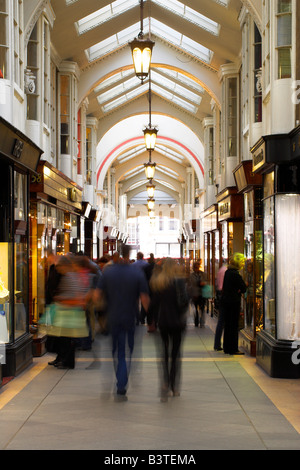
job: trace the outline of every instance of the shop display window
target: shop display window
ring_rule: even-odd
[[[14,219],[15,223],[14,250],[14,315],[15,322],[14,327],[15,339],[16,339],[26,333],[27,328],[28,292],[28,242],[27,219],[27,206],[28,202],[27,189],[27,175],[14,171]]]
[[[227,226],[227,222],[225,222],[221,224],[222,247],[222,257],[223,261],[227,263],[228,261],[228,241]]]
[[[10,243],[0,242],[0,344],[9,342],[9,335],[10,303],[10,299],[12,290],[11,283],[11,269],[9,268],[11,265],[10,261],[11,257],[10,248]]]
[[[244,271],[244,279],[247,285],[247,291],[244,297],[245,324],[245,328],[250,332],[252,337],[255,337],[256,333],[262,329],[263,325],[263,295],[262,290],[263,284],[262,273],[263,269],[262,262],[262,224],[261,211],[257,201],[261,199],[261,193],[260,188],[244,194],[244,201],[244,252],[246,259]]]
[[[15,339],[26,333],[27,319],[28,291],[28,250],[27,235],[15,235],[15,250],[14,248],[15,255],[14,267],[15,273],[15,288],[14,293],[15,297],[14,301],[15,315],[15,323],[14,327],[15,331]]]
[[[276,237],[276,281],[277,303],[277,339],[300,340],[300,291],[299,287],[300,283],[300,244],[299,240],[300,226],[300,195],[296,194],[277,194],[275,197],[275,215]]]
[[[267,198],[264,202],[264,299],[265,327],[265,331],[266,331],[275,336],[276,331],[275,314],[275,249],[274,226],[274,196]]]

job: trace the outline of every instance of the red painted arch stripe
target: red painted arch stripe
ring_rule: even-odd
[[[140,137],[135,137],[127,140],[123,142],[118,145],[112,150],[109,153],[103,160],[97,173],[97,183],[102,170],[106,162],[108,161],[112,154],[113,154],[119,149],[127,144],[137,140],[144,140],[144,138],[139,136]],[[176,140],[168,137],[163,136],[159,136],[159,139],[166,140],[174,143],[178,145],[188,152],[196,162],[200,168],[201,171],[204,176],[204,170],[202,165],[194,153],[190,150],[184,145]]]

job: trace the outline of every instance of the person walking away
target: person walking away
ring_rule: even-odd
[[[202,296],[202,288],[205,284],[205,276],[204,272],[200,270],[200,262],[196,260],[193,264],[193,271],[190,276],[189,281],[189,288],[191,299],[195,309],[194,316],[194,323],[195,327],[198,327],[200,319],[200,327],[204,327],[205,323],[205,317],[204,312],[205,300]]]
[[[147,319],[148,329],[147,331],[152,333],[156,331],[156,323],[155,304],[153,294],[151,290],[150,281],[153,271],[155,267],[155,263],[154,254],[150,253],[149,259],[147,264],[145,265],[144,270],[148,285],[149,290],[150,302],[149,307],[147,313]]]
[[[146,260],[144,259],[144,255],[142,252],[138,252],[136,256],[136,260],[133,264],[134,268],[145,270],[148,264]],[[144,308],[143,309],[143,305],[140,305],[140,310],[137,316],[136,320],[136,324],[139,325],[139,323],[143,324],[143,326],[146,322],[146,319],[147,315]]]
[[[174,259],[166,258],[163,262],[160,271],[152,276],[150,283],[151,288],[157,295],[159,305],[158,324],[163,351],[162,352],[162,373],[161,396],[161,401],[167,401],[169,392],[175,396],[179,395],[180,375],[180,367],[181,349],[183,334],[186,327],[186,313],[189,299],[186,290],[185,278],[178,275],[178,267]]]
[[[241,295],[246,292],[246,285],[239,272],[243,267],[245,263],[244,255],[240,253],[235,253],[230,261],[228,268],[225,273],[224,277],[221,301],[221,308],[223,309],[224,319],[224,331],[223,346],[225,354],[237,355],[244,354],[238,350],[238,342],[239,320],[241,304]]]
[[[129,259],[130,248],[127,246],[123,246],[123,263],[113,265],[103,271],[103,276],[99,277],[98,290],[98,296],[105,296],[107,307],[107,318],[109,331],[112,339],[112,353],[114,361],[116,380],[116,399],[121,400],[127,399],[126,395],[127,391],[130,367],[130,363],[134,348],[134,339],[136,319],[140,300],[146,311],[148,310],[149,300],[147,281],[145,276],[142,270],[134,268]],[[127,344],[129,349],[129,363],[127,366],[126,348]]]
[[[222,336],[224,328],[224,316],[221,301],[222,292],[225,273],[227,269],[227,264],[223,264],[218,271],[216,279],[216,294],[217,300],[218,316],[218,320],[215,333],[214,344],[214,350],[220,351],[223,350],[221,343]]]

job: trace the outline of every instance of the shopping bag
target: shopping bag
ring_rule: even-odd
[[[213,296],[213,290],[211,285],[207,284],[202,287],[202,297],[208,299],[212,298]]]

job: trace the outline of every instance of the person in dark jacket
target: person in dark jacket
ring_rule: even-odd
[[[224,277],[221,301],[224,317],[224,331],[223,346],[225,354],[237,355],[244,354],[238,350],[238,330],[241,302],[241,294],[246,293],[246,285],[243,279],[239,273],[239,270],[243,268],[245,261],[244,255],[239,253],[234,253]]]
[[[158,309],[158,324],[162,345],[162,374],[161,401],[167,401],[170,391],[175,397],[179,395],[180,364],[181,350],[183,335],[186,325],[186,312],[188,305],[188,298],[185,279],[181,274],[178,266],[174,260],[170,258],[165,258],[157,275],[154,271],[149,284],[157,299]]]

